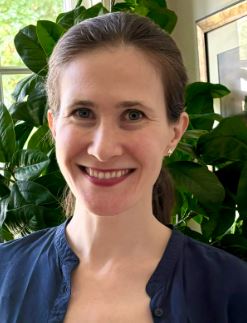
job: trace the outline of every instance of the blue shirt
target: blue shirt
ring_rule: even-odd
[[[201,243],[190,238],[177,231],[173,230],[170,240],[158,265],[146,285],[146,290],[150,298],[150,308],[154,323],[247,323],[247,264],[235,257],[223,251]],[[58,227],[46,229],[32,234],[24,238],[6,243],[0,245],[0,323],[54,323],[63,322],[70,297],[71,272],[80,262],[71,249],[66,239],[65,232],[66,222]]]

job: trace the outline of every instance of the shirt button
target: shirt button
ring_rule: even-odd
[[[157,307],[154,311],[154,315],[157,317],[162,317],[164,313],[163,309],[159,307]]]
[[[64,294],[68,293],[69,289],[70,288],[66,285],[64,285],[63,288],[63,293],[66,293]]]

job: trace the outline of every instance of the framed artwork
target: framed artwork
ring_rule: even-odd
[[[234,114],[238,114],[247,109],[247,1],[241,1],[216,13],[196,22],[198,46],[200,81],[208,81],[212,83],[220,83],[229,88],[231,94],[220,100],[216,105],[216,112],[226,116]]]

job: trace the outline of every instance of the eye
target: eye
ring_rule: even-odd
[[[143,118],[144,117],[144,113],[141,111],[133,109],[129,110],[128,110],[126,114],[126,119],[130,120],[131,121],[137,121]]]
[[[86,108],[79,108],[74,111],[73,110],[73,115],[78,118],[85,119],[92,119],[93,117],[93,113],[90,109]]]

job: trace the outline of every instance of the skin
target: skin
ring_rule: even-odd
[[[147,279],[163,253],[171,233],[169,229],[158,222],[152,214],[152,188],[159,174],[163,157],[167,155],[169,148],[175,149],[188,124],[188,115],[182,112],[179,122],[171,123],[167,120],[163,86],[159,73],[146,56],[139,50],[133,47],[122,47],[102,49],[83,54],[69,63],[62,69],[59,86],[60,100],[59,112],[54,116],[53,111],[48,111],[48,120],[56,145],[56,153],[59,166],[76,199],[76,205],[73,217],[67,227],[68,242],[81,261],[77,272],[87,274],[103,281],[105,277],[115,277],[121,272],[120,268],[124,268],[126,274],[131,267],[143,261],[148,269],[143,279]],[[131,170],[120,183],[109,186],[105,185],[101,186],[92,182],[89,176],[78,166],[101,170]]]

